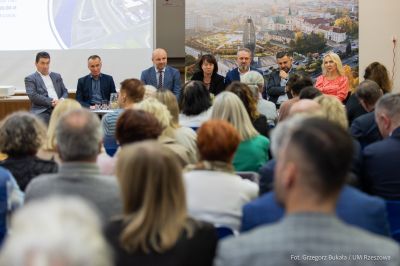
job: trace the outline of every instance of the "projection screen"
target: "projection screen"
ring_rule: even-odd
[[[78,78],[88,74],[87,59],[90,55],[97,54],[102,58],[103,64],[102,72],[113,75],[117,89],[121,81],[127,78],[139,78],[141,71],[151,65],[151,53],[153,45],[153,0],[0,0],[0,85],[13,85],[19,90],[24,89],[24,77],[36,71],[35,64],[35,56],[38,51],[46,51],[50,53],[51,59],[50,70],[61,74],[68,89],[74,91],[76,87]]]

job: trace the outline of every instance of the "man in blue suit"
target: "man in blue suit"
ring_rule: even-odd
[[[37,70],[36,72],[30,75],[25,78],[25,86],[26,92],[31,102],[31,112],[38,116],[47,124],[48,124],[53,108],[57,105],[59,101],[68,98],[68,92],[63,82],[61,75],[57,73],[49,71],[50,59],[50,55],[46,52],[42,51],[42,52],[37,53],[35,63]]]
[[[155,65],[143,71],[142,71],[140,80],[147,85],[151,85],[159,89],[163,88],[171,90],[178,100],[181,88],[180,74],[178,70],[174,68],[167,65],[167,51],[161,48],[158,48],[153,51],[152,56],[152,62]]]
[[[373,194],[384,198],[388,200],[400,200],[400,186],[399,169],[400,147],[400,94],[390,94],[383,95],[377,103],[375,109],[375,118],[380,132],[384,139],[380,141],[368,145],[363,151],[362,183],[367,191]]]
[[[109,101],[111,93],[116,93],[115,84],[112,76],[101,73],[102,63],[101,58],[97,55],[93,55],[88,58],[88,67],[91,73],[79,79],[78,82],[76,94],[76,99],[80,102],[82,106],[90,108],[94,108],[95,104],[102,104],[103,100]]]
[[[239,66],[231,70],[226,74],[225,81],[225,86],[227,86],[233,82],[234,81],[241,81],[240,77],[252,70],[257,71],[256,69],[250,66],[251,65],[252,55],[251,51],[247,48],[240,48],[237,53],[237,65]]]

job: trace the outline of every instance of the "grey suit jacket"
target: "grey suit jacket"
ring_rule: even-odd
[[[250,265],[254,266],[277,265],[388,265],[400,265],[400,246],[394,241],[345,224],[333,215],[314,213],[299,213],[286,216],[281,222],[268,226],[262,226],[240,236],[228,238],[220,242],[214,266],[230,265],[228,266]]]
[[[39,114],[44,112],[49,109],[52,109],[52,103],[51,105],[52,98],[49,97],[47,89],[39,73],[35,72],[25,78],[25,84],[26,92],[31,102],[31,112],[35,114]],[[68,92],[63,82],[62,78],[60,74],[53,72],[49,74],[58,97],[61,98],[68,98]]]
[[[94,163],[69,162],[61,165],[57,174],[44,174],[37,177],[31,181],[26,189],[25,196],[25,201],[29,202],[35,199],[47,197],[52,195],[65,196],[77,196],[82,198],[91,204],[97,211],[105,224],[114,216],[122,214],[122,201],[118,184],[116,178],[112,176],[107,176],[101,175],[98,166]]]

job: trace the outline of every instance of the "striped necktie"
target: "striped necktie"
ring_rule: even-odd
[[[159,72],[158,70],[159,76],[157,89],[159,89],[163,88],[163,72],[161,69]]]

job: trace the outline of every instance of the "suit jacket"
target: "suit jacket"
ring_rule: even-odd
[[[211,77],[211,81],[209,89],[210,93],[212,93],[215,95],[216,95],[225,90],[225,88],[224,77],[216,73],[213,73]],[[194,80],[203,81],[204,77],[203,73],[202,71],[198,71],[192,76],[191,80]]]
[[[99,169],[95,163],[69,162],[61,165],[57,174],[43,174],[33,179],[29,184],[26,190],[25,197],[25,202],[29,202],[36,199],[43,198],[53,195],[64,196],[77,196],[82,198],[92,204],[98,212],[104,224],[110,220],[113,216],[121,214],[122,210],[122,202],[120,196],[120,190],[115,177],[109,176],[101,175]]]
[[[31,112],[35,114],[39,114],[44,112],[47,110],[52,110],[52,103],[51,105],[52,98],[49,97],[47,89],[40,74],[36,72],[25,78],[25,86],[26,92],[31,102]],[[63,82],[62,78],[60,74],[54,72],[50,72],[50,77],[53,83],[54,88],[57,94],[58,98],[68,98],[68,92]]]
[[[82,106],[87,107],[91,106],[92,94],[92,78],[90,74],[83,77],[78,80],[76,95],[76,100],[80,102]],[[100,87],[102,99],[109,101],[111,93],[116,93],[115,84],[112,76],[101,73],[100,78]]]
[[[226,87],[234,81],[240,81],[240,74],[238,68],[238,67],[235,68],[227,72],[225,79],[225,87]],[[250,66],[250,71],[256,71],[262,74],[262,73],[255,68],[251,67]]]
[[[276,104],[279,97],[280,96],[285,94],[285,86],[281,86],[280,83],[281,83],[280,72],[278,69],[277,71],[275,71],[270,74],[268,79],[266,91],[264,91],[263,98],[267,98],[268,95],[268,100]],[[293,67],[289,72],[289,74],[291,74],[295,72]]]
[[[355,94],[354,92],[353,94],[351,94],[345,105],[346,107],[347,116],[349,121],[349,125],[351,125],[353,121],[357,118],[362,115],[367,114],[367,111],[363,108]]]
[[[222,266],[227,265],[231,266],[248,265],[256,266],[281,265],[289,266],[294,265],[355,265],[370,266],[378,264],[373,258],[382,258],[382,265],[400,265],[400,251],[397,243],[385,237],[377,235],[344,223],[332,214],[302,212],[286,215],[281,222],[258,228],[237,237],[231,237],[221,241],[218,246],[217,253],[214,266]]]
[[[362,148],[363,148],[372,143],[381,140],[382,138],[377,125],[375,121],[375,117],[374,112],[372,112],[362,115],[355,119],[351,125],[350,132],[351,130],[351,135],[356,139],[358,140]]]
[[[336,213],[340,219],[347,223],[380,235],[389,236],[389,231],[385,204],[384,200],[377,197],[370,196],[352,187],[346,185],[342,190],[339,196],[336,209]],[[270,192],[247,204],[243,208],[242,224],[241,231],[247,231],[264,224],[268,224],[276,222],[284,216],[284,209],[277,204],[274,192]]]
[[[164,75],[163,88],[165,88],[171,90],[177,98],[178,100],[180,93],[181,87],[180,74],[178,70],[172,67],[168,66],[166,66]],[[153,66],[141,72],[141,81],[145,83],[147,85],[151,85],[157,88],[157,74],[155,70],[154,66]]]
[[[363,151],[363,165],[362,182],[366,190],[371,193],[382,197],[386,199],[396,200],[400,200],[400,187],[399,168],[400,146],[400,127],[393,131],[391,136],[381,141],[376,142],[366,147]]]

